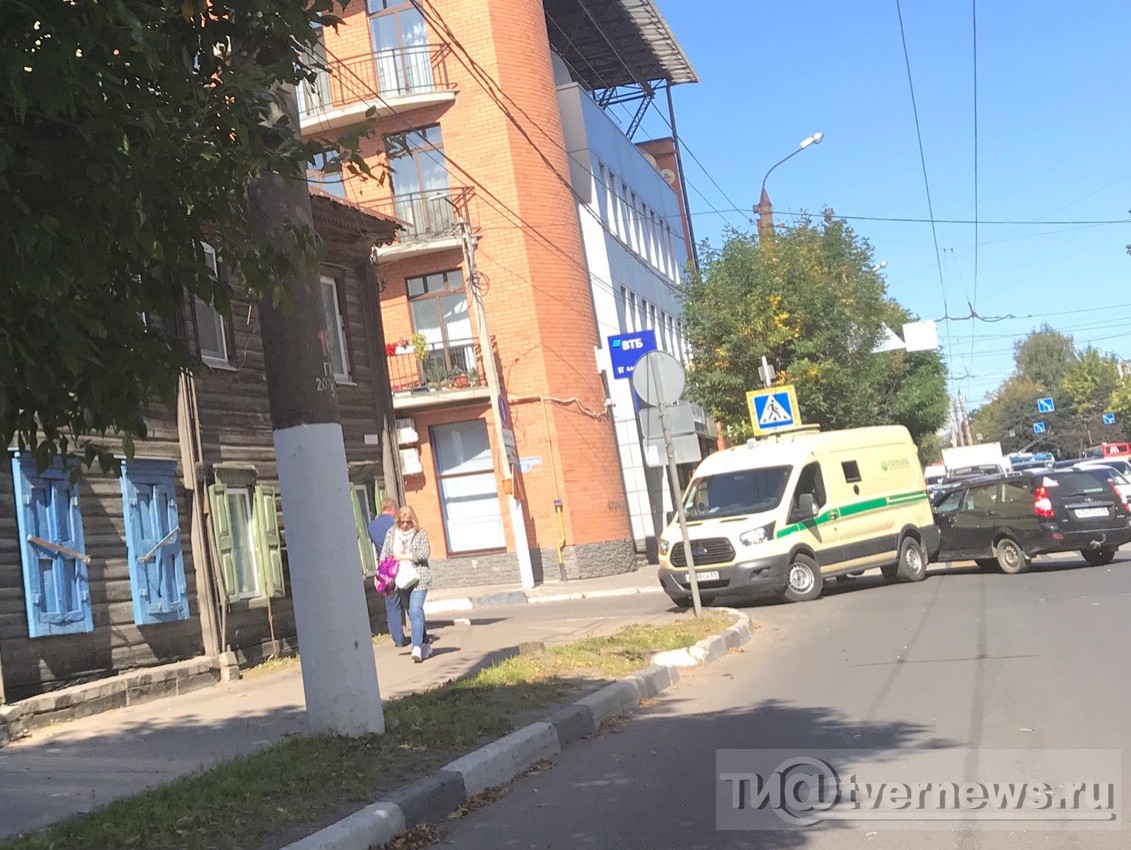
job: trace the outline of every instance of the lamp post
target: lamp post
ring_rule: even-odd
[[[801,141],[799,147],[770,167],[763,178],[760,194],[760,199],[754,210],[758,216],[758,227],[759,235],[763,234],[768,230],[773,231],[771,202],[765,188],[767,179],[776,168],[805,149],[822,141],[824,134],[817,132]]]

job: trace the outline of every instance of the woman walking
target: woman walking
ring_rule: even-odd
[[[395,525],[387,532],[380,554],[382,560],[388,557],[394,558],[398,564],[396,591],[407,609],[410,624],[413,661],[419,663],[431,655],[431,646],[425,639],[424,601],[432,582],[428,561],[430,554],[430,545],[427,532],[421,528],[417,516],[410,506],[402,506],[397,511]]]

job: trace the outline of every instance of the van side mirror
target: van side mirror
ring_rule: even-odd
[[[815,497],[812,493],[807,492],[799,494],[797,502],[797,508],[796,513],[803,518],[813,518],[818,512],[818,508]]]

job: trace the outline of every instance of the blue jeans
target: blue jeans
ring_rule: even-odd
[[[403,644],[405,638],[402,620],[404,610],[408,612],[412,645],[420,646],[426,638],[426,633],[423,607],[428,590],[414,589],[410,591],[395,590],[385,597],[386,611],[389,630],[394,645],[399,646]]]

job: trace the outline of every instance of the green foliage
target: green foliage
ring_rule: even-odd
[[[946,370],[937,352],[873,354],[885,324],[898,330],[911,316],[887,295],[884,283],[873,270],[871,247],[828,210],[818,222],[807,218],[760,239],[750,234],[731,232],[721,249],[704,251],[701,274],[692,274],[684,297],[684,320],[696,356],[689,376],[690,396],[713,412],[735,438],[750,432],[745,392],[762,386],[757,372],[764,354],[778,371],[778,383],[796,385],[803,420],[834,429],[893,423],[905,424],[918,442],[945,424],[947,414]]]
[[[5,22],[0,37],[0,220],[0,263],[6,276],[5,305],[0,317],[0,442],[33,449],[43,465],[57,452],[78,452],[112,465],[111,451],[97,439],[117,433],[128,456],[134,439],[146,436],[144,414],[153,399],[172,404],[179,372],[197,367],[191,348],[167,317],[177,316],[194,295],[227,311],[230,281],[237,280],[254,294],[272,294],[283,270],[315,262],[313,233],[298,229],[272,246],[254,240],[245,211],[249,185],[265,171],[301,179],[315,155],[329,152],[330,166],[364,174],[356,132],[345,145],[302,141],[282,106],[281,88],[314,73],[307,52],[317,38],[313,24],[334,25],[333,0],[286,3],[265,0],[111,0],[107,2],[51,3],[14,0],[5,4]],[[200,243],[211,243],[228,274],[214,280]]]
[[[1077,358],[1072,337],[1058,332],[1046,323],[1038,330],[1031,333],[1025,338],[1014,345],[1014,356],[1017,375],[1034,382],[1041,387],[1050,391],[1058,388],[1065,374]]]

